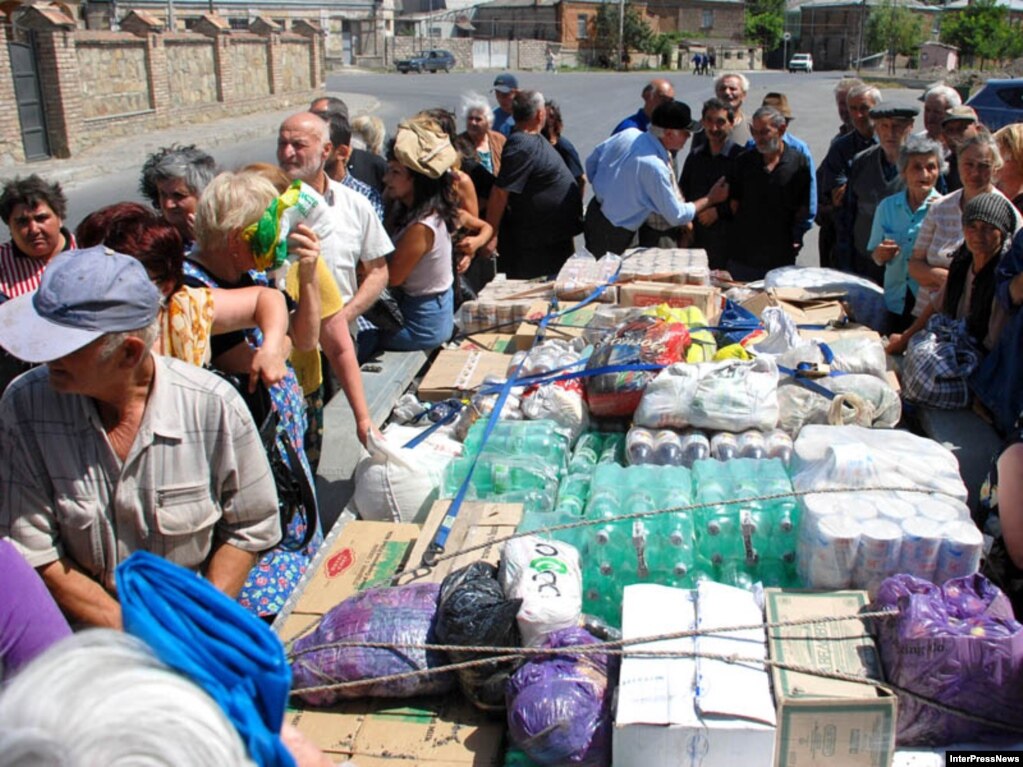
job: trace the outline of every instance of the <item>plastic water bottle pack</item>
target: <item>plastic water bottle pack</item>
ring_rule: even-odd
[[[787,433],[779,429],[765,433],[755,430],[751,430],[737,434],[730,432],[718,432],[710,436],[707,432],[697,429],[682,431],[667,429],[657,430],[634,426],[628,433],[626,450],[629,465],[652,464],[666,466],[684,466],[691,469],[696,461],[713,458],[719,461],[726,461],[735,458],[778,458],[787,466],[792,454],[792,441]]]

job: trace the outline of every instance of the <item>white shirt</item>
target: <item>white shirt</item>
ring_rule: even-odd
[[[356,270],[359,261],[370,261],[387,256],[394,250],[393,244],[371,204],[365,197],[335,181],[328,178],[327,201],[330,206],[333,231],[331,235],[321,240],[321,255],[337,283],[345,303],[350,301],[358,289]],[[356,329],[353,321],[351,328],[353,335]]]

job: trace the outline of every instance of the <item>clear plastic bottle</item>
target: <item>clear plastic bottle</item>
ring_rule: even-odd
[[[580,436],[574,448],[570,462],[570,471],[591,471],[598,461],[603,447],[603,440],[600,434],[595,432],[587,432]]]
[[[781,429],[774,429],[765,436],[765,449],[767,457],[781,460],[787,467],[791,461],[793,450],[793,442],[788,433]]]
[[[681,436],[673,430],[660,430],[654,434],[653,446],[654,452],[653,462],[662,466],[682,466],[683,460]]]
[[[756,459],[761,459],[765,457],[766,451],[766,446],[763,433],[756,430],[749,430],[738,435],[737,439],[738,453],[740,457]]]
[[[722,462],[731,460],[738,456],[738,446],[736,436],[730,432],[719,432],[712,437],[710,441],[710,446],[711,456],[715,459]]]
[[[640,427],[633,427],[628,433],[626,440],[628,461],[630,465],[640,465],[651,463],[654,457],[654,439],[652,433],[647,429]]]
[[[681,438],[682,456],[682,465],[690,469],[697,460],[704,460],[710,457],[710,442],[705,434],[698,430],[691,430],[682,434]]]

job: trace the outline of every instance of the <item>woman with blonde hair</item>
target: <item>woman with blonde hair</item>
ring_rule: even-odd
[[[268,285],[267,275],[258,271],[254,252],[245,230],[260,219],[267,207],[279,195],[272,183],[257,173],[222,173],[212,181],[203,193],[196,208],[195,227],[196,248],[185,263],[185,284],[197,287],[236,289],[253,284]],[[258,616],[273,616],[280,610],[322,542],[319,531],[303,546],[307,526],[317,523],[296,513],[289,522],[282,543],[264,555],[250,573],[239,597],[239,602]],[[296,258],[301,299],[292,319],[293,338],[296,348],[309,351],[316,349],[319,338],[319,295],[317,269],[320,254],[319,239],[309,227],[299,224],[288,236],[289,254]],[[298,458],[299,466],[288,465],[293,473],[303,472],[311,487],[313,475],[304,450],[304,436],[307,424],[304,398],[294,372],[289,365],[286,375],[269,390],[273,408],[279,417],[277,439],[279,452],[286,457],[288,440]],[[213,364],[234,370],[260,348],[264,340],[258,330],[215,336],[211,343]]]

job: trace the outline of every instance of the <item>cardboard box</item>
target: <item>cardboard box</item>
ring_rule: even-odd
[[[491,351],[507,355],[511,354],[519,349],[516,335],[509,333],[475,333],[467,336],[459,341],[458,348],[467,351]]]
[[[545,332],[545,340],[558,340],[569,341],[583,335],[590,320],[600,305],[593,303],[551,321]],[[536,302],[527,313],[527,319],[535,321],[521,323],[515,332],[515,345],[518,350],[529,350],[536,344],[539,327],[535,322],[546,316],[549,310],[549,302]],[[560,303],[559,312],[577,305],[577,302]]]
[[[841,321],[845,316],[845,311],[840,299],[844,297],[845,293],[827,293],[813,292],[800,288],[771,288],[745,301],[740,305],[760,318],[764,309],[771,307],[779,307],[800,325],[823,325],[833,321]]]
[[[499,503],[484,501],[464,501],[450,529],[445,550],[449,553],[472,549],[457,557],[440,562],[426,573],[416,573],[416,579],[439,583],[449,573],[473,562],[483,560],[498,566],[502,547],[498,545],[487,545],[513,534],[522,518],[523,508],[522,503]],[[408,561],[408,569],[418,568],[429,546],[445,518],[451,504],[451,500],[439,500],[434,503],[424,524],[422,534],[410,553]],[[474,548],[485,545],[483,549]]]
[[[505,379],[510,359],[509,355],[491,351],[465,350],[461,349],[453,350],[443,349],[438,354],[433,363],[421,381],[418,391],[418,398],[423,401],[439,401],[453,397],[459,397],[479,387],[488,376]]]
[[[334,761],[350,759],[362,767],[500,767],[503,726],[469,704],[459,691],[446,696],[403,700],[365,699],[350,701],[327,708],[290,708],[286,717]],[[419,526],[411,524],[354,521],[347,524],[300,595],[298,603],[279,633],[285,643],[314,628],[322,614],[351,594],[374,585],[385,585],[393,574],[411,562],[410,552],[420,535]],[[480,519],[474,503],[467,503],[462,512]],[[463,539],[451,540],[452,551],[464,545]],[[482,524],[479,533],[485,535],[486,524]]]
[[[695,306],[700,309],[711,326],[715,323],[721,312],[722,298],[719,290],[713,287],[698,285],[683,285],[659,282],[637,282],[620,286],[619,303],[623,306],[654,306],[664,303],[674,307]]]
[[[776,668],[771,671],[778,711],[777,767],[889,767],[894,757],[897,703],[895,698],[873,686],[830,679]],[[882,680],[881,664],[871,636],[860,620],[853,618],[847,621],[768,628],[770,658],[780,662]],[[816,617],[854,615],[870,601],[864,591],[808,592],[767,589],[765,593],[767,621],[772,623]]]
[[[621,767],[771,767],[774,749],[775,717],[767,673],[760,664],[748,665],[691,657],[636,657],[626,654],[621,669],[613,743],[613,764]],[[626,639],[691,630],[695,627],[710,629],[759,623],[763,617],[750,592],[706,581],[695,592],[650,584],[627,585],[623,603],[623,634]],[[763,629],[748,631],[723,631],[696,638],[683,638],[636,645],[635,650],[668,650],[681,653],[714,653],[759,658],[767,657]]]

